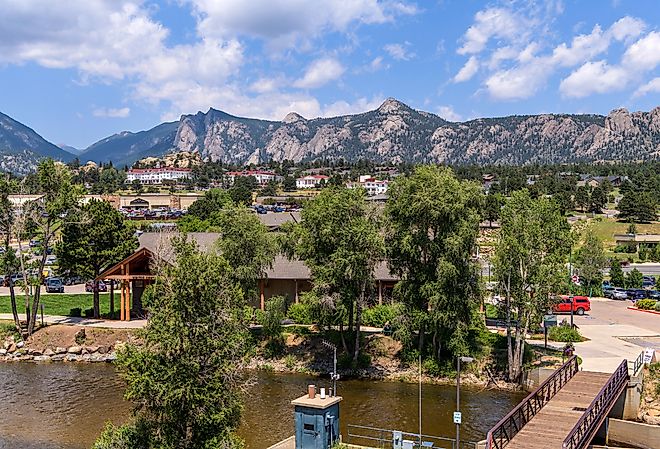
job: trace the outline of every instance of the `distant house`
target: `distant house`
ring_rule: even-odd
[[[165,167],[160,168],[129,169],[126,174],[128,183],[138,180],[141,184],[150,185],[160,185],[167,181],[177,181],[190,177],[191,169],[187,168]]]
[[[253,176],[256,180],[258,185],[263,186],[267,184],[271,181],[280,181],[281,177],[272,172],[260,170],[248,170],[244,171],[235,171],[227,172],[225,176],[231,185],[232,185],[237,177],[248,177]]]
[[[386,194],[389,186],[389,181],[385,180],[379,180],[374,177],[370,175],[361,175],[357,182],[349,182],[347,185],[348,188],[356,188],[361,187],[366,189],[368,195],[371,196],[377,195]]]
[[[577,187],[585,186],[589,186],[593,188],[600,186],[606,180],[610,182],[613,187],[620,187],[624,182],[628,180],[627,176],[614,175],[606,176],[596,176],[585,174],[581,174],[577,183]]]
[[[319,185],[328,181],[329,177],[325,175],[315,174],[317,175],[309,175],[296,179],[296,187],[299,189],[309,189],[317,187]]]

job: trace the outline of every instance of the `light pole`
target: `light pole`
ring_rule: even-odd
[[[331,374],[331,378],[333,381],[333,396],[337,396],[337,380],[339,379],[339,375],[337,373],[337,349],[335,345],[323,339],[322,344],[328,348],[333,350],[333,373]]]
[[[456,425],[456,445],[455,449],[459,449],[460,443],[460,428],[462,417],[460,410],[460,374],[461,362],[466,363],[470,363],[474,361],[473,357],[458,356],[457,359],[457,374],[456,407],[456,411],[454,414],[454,422]]]

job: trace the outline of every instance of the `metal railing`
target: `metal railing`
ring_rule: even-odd
[[[534,391],[529,395],[516,407],[503,418],[488,432],[486,442],[486,449],[503,449],[513,438],[561,389],[579,370],[577,356],[572,356]]]
[[[369,447],[385,449],[399,448],[403,448],[403,440],[413,441],[415,449],[477,449],[477,442],[461,441],[459,446],[456,448],[456,440],[451,438],[441,437],[416,433],[412,433],[366,426],[354,425],[348,425],[347,443],[360,443]],[[394,442],[398,441],[398,445]]]
[[[580,419],[563,442],[562,449],[579,449],[586,448],[611,409],[623,391],[627,386],[629,378],[628,367],[628,361],[624,360],[601,389]]]
[[[633,363],[631,377],[632,377],[636,376],[644,366],[644,351],[641,351],[640,353]]]

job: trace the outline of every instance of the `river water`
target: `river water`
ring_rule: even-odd
[[[131,406],[122,399],[124,387],[111,364],[63,364],[1,363],[0,368],[0,448],[23,449],[76,449],[89,448],[107,421],[121,423],[130,416]],[[252,374],[252,384],[246,393],[243,420],[239,431],[249,449],[263,449],[293,434],[293,410],[290,401],[304,394],[308,383],[329,387],[328,381],[299,375],[285,375],[260,372]],[[348,424],[370,426],[414,432],[418,430],[418,385],[404,383],[350,380],[339,382],[339,394],[345,398],[340,407],[342,434],[346,435]],[[463,414],[462,439],[475,441],[484,438],[486,431],[522,399],[523,394],[461,387],[461,407]],[[423,434],[452,437],[455,431],[452,416],[455,406],[455,389],[450,386],[423,385]]]

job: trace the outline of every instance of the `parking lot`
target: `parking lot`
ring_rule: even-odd
[[[75,285],[65,286],[64,292],[68,294],[73,294],[86,293],[84,284],[77,284]],[[0,287],[0,296],[9,296],[10,294],[9,287]],[[16,294],[19,295],[23,293],[22,289],[16,286]],[[45,295],[45,288],[43,285],[41,288],[41,293]]]

